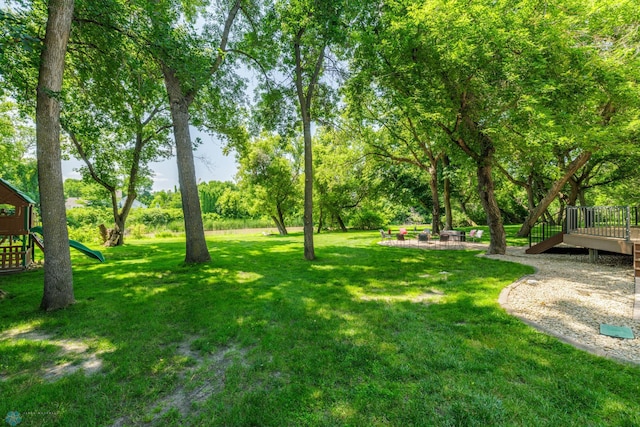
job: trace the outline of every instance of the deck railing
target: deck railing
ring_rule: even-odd
[[[607,237],[630,240],[631,232],[631,208],[628,206],[611,206],[581,207],[572,206],[567,207],[566,230],[567,234],[577,233],[595,236]],[[637,207],[634,211],[635,221],[637,225]]]
[[[529,236],[529,247],[546,240],[564,231],[564,225],[558,224],[552,224],[548,222],[540,222],[535,225],[531,230]]]

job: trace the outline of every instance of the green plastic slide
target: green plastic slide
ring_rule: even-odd
[[[98,251],[92,250],[86,246],[81,243],[74,240],[69,239],[69,246],[92,258],[99,260],[101,262],[105,262],[104,256]],[[33,227],[29,230],[31,233],[35,233],[43,235],[42,231],[42,227],[38,226]]]
[[[69,239],[69,246],[77,250],[90,257],[98,260],[101,262],[105,262],[104,257],[101,252],[89,249],[89,248],[79,242]]]

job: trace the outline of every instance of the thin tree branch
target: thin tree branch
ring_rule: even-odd
[[[226,48],[228,41],[231,28],[237,14],[241,7],[241,1],[237,0],[231,9],[226,19],[220,43],[219,47],[218,54],[214,63],[210,69],[210,74],[213,75],[219,68],[223,61],[226,54]]]

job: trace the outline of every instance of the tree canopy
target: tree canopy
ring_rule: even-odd
[[[639,10],[632,0],[571,0],[551,4],[532,0],[466,1],[425,0],[363,1],[285,0],[274,2],[239,0],[152,2],[147,0],[91,2],[75,2],[63,87],[45,94],[60,102],[65,148],[85,161],[84,171],[113,195],[115,188],[124,189],[128,200],[150,184],[149,162],[176,149],[180,186],[163,200],[160,194],[155,204],[180,205],[184,212],[187,263],[208,262],[210,258],[204,238],[203,215],[265,215],[274,219],[280,232],[286,232],[285,218],[302,212],[305,235],[304,258],[314,259],[313,233],[332,226],[347,230],[350,219],[361,224],[396,220],[420,214],[430,221],[434,232],[464,224],[487,224],[491,232],[489,253],[504,253],[506,245],[503,222],[520,222],[525,236],[540,217],[562,219],[564,207],[573,204],[640,203],[636,163],[640,153],[640,59]],[[7,165],[4,172],[30,192],[35,188],[29,124],[35,117],[37,79],[48,14],[46,1],[8,2],[0,17],[0,77],[4,99],[0,113],[0,161]],[[223,189],[197,184],[190,125],[220,135],[237,152],[240,169],[237,183],[257,201],[249,214],[231,185]],[[127,207],[112,210],[117,227],[125,229]]]

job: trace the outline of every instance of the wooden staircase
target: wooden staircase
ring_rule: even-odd
[[[532,246],[525,251],[525,253],[530,254],[539,254],[544,252],[558,245],[563,242],[565,232],[560,232],[543,241]]]

